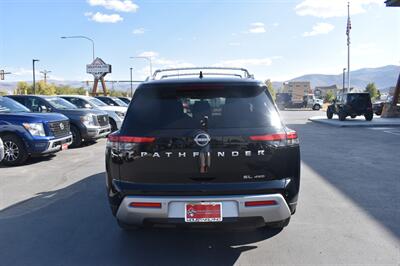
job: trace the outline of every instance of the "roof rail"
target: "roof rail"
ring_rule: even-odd
[[[218,67],[188,67],[184,68],[174,68],[162,69],[156,70],[151,78],[151,79],[155,80],[157,77],[157,75],[163,72],[178,72],[178,73],[170,74],[166,74],[161,76],[161,79],[170,77],[189,76],[197,76],[201,77],[204,75],[208,75],[219,76],[217,75],[226,76],[234,76],[242,78],[248,78],[253,80],[254,76],[250,74],[248,70],[244,68],[238,68]],[[216,72],[208,73],[203,71],[206,70],[222,70],[227,71],[225,70],[238,71],[243,72],[243,75],[238,74],[234,73],[227,73],[222,72],[220,73]],[[191,70],[199,70],[199,72],[192,73],[179,73],[180,70],[181,71],[189,71]]]

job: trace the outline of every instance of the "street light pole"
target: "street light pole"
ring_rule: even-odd
[[[37,59],[32,59],[33,71],[33,93],[35,96],[36,92],[35,77],[35,62],[41,61]]]
[[[94,62],[95,56],[95,44],[93,40],[93,39],[90,38],[86,36],[63,36],[59,38],[64,39],[76,38],[89,40],[92,44],[92,59]]]
[[[132,72],[133,68],[131,66],[130,71],[130,92],[131,98],[133,96],[133,92],[132,79]]]
[[[144,59],[148,61],[149,63],[150,77],[151,77],[153,73],[152,68],[152,61],[151,57],[143,56],[135,56],[133,57],[129,57],[132,59]]]
[[[346,68],[343,68],[343,94],[345,91],[345,74]]]

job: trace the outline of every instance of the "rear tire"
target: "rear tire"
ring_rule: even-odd
[[[76,126],[73,125],[72,124],[70,129],[73,137],[73,141],[71,145],[70,144],[71,148],[76,148],[81,146],[82,144],[82,138],[81,134],[79,130]]]
[[[329,109],[331,108],[328,108],[326,114],[327,114],[327,118],[330,119],[332,119],[333,115],[333,112]]]
[[[351,115],[351,118],[354,118],[352,119],[356,118],[356,115]]]
[[[364,115],[364,116],[367,121],[371,121],[373,118],[373,113],[371,112]]]
[[[346,113],[345,112],[341,110],[341,112],[340,110],[338,115],[339,117],[340,122],[341,121],[345,121],[346,117]]]
[[[18,136],[9,134],[11,135],[6,135],[2,137],[3,142],[4,146],[4,158],[2,162],[4,165],[9,166],[15,166],[22,165],[28,159],[29,155],[24,144],[20,138]]]

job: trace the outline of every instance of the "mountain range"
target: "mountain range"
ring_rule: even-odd
[[[373,68],[364,68],[356,70],[350,72],[351,87],[358,88],[365,88],[368,83],[374,82],[378,89],[383,92],[396,85],[397,79],[400,73],[400,66],[392,65],[388,65],[383,67]],[[337,75],[313,74],[309,74],[294,78],[288,81],[310,81],[312,88],[319,86],[325,86],[336,85],[341,88],[343,83],[343,77],[341,73]],[[273,86],[274,85],[278,88],[282,86],[282,82],[274,82]]]
[[[400,66],[391,65],[374,68],[364,68],[356,70],[350,72],[351,82],[351,87],[364,89],[368,83],[375,82],[377,88],[383,92],[387,92],[389,88],[395,86],[400,72]],[[289,81],[310,81],[312,88],[319,86],[327,86],[336,85],[341,88],[342,86],[343,78],[342,73],[336,75],[318,74],[309,74],[301,76],[288,80]],[[48,82],[58,85],[68,85],[74,87],[86,87],[85,83],[81,81],[68,80],[64,81],[54,80],[49,80]],[[0,91],[12,93],[16,86],[17,82],[0,81]],[[130,88],[130,82],[124,82],[112,85],[108,84],[108,88],[124,91],[128,91]],[[272,81],[273,85],[275,89],[282,87],[283,81]],[[139,83],[134,83],[134,87],[135,89]]]

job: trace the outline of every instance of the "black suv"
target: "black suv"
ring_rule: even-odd
[[[247,225],[259,227],[267,225],[281,228],[286,226],[296,209],[300,180],[300,158],[299,143],[296,132],[287,128],[282,122],[270,94],[264,84],[253,80],[245,69],[244,78],[225,78],[205,77],[206,73],[200,72],[196,78],[164,78],[156,80],[157,70],[152,80],[141,84],[135,93],[120,130],[109,136],[106,151],[106,164],[108,196],[112,211],[121,227],[128,230],[133,227],[166,223],[176,225],[198,225],[214,226],[231,224],[238,225],[242,222]],[[191,68],[192,72],[201,68]],[[185,69],[180,69],[180,77]]]
[[[357,116],[363,115],[367,121],[371,121],[373,118],[373,112],[370,94],[368,93],[345,93],[343,94],[339,94],[332,104],[328,106],[326,114],[328,119],[332,119],[333,114],[337,114],[340,121],[344,121],[348,115],[349,117],[354,118]]]

